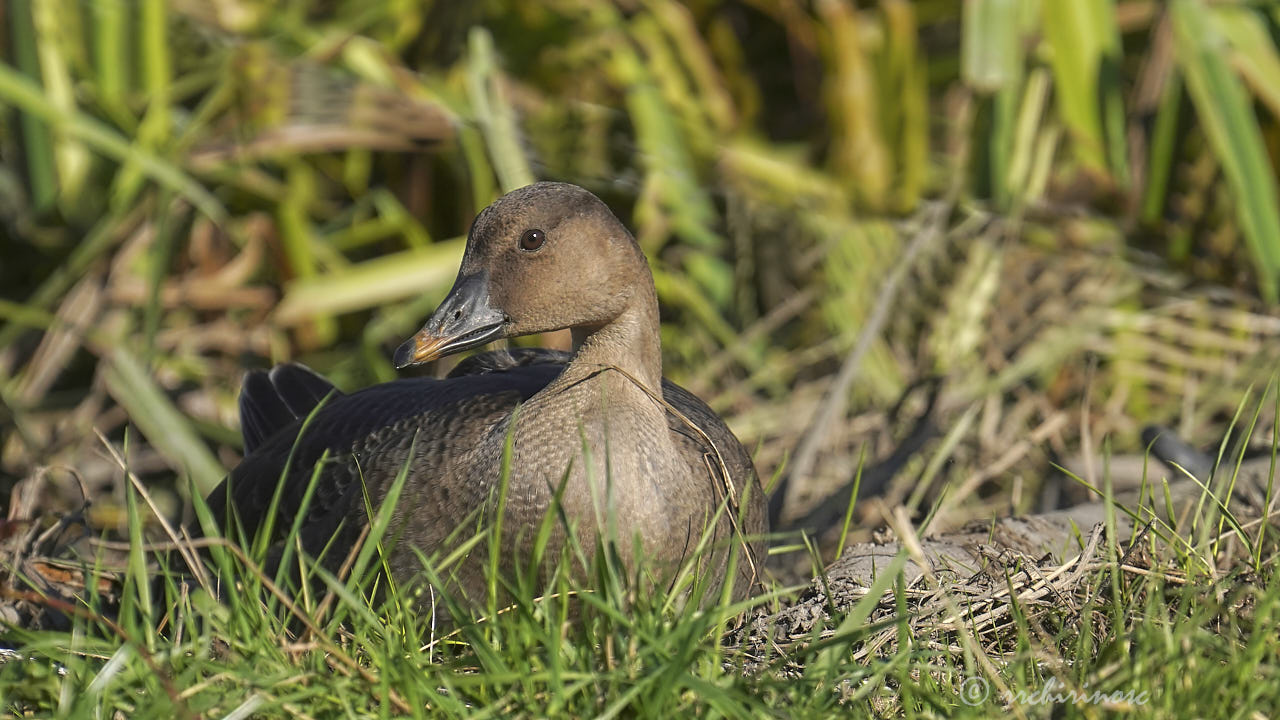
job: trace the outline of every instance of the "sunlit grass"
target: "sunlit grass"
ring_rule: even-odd
[[[455,552],[419,558],[439,589],[467,551],[483,556],[489,594],[477,604],[460,602],[426,584],[398,585],[385,572],[394,534],[391,509],[408,473],[399,474],[382,508],[370,508],[370,528],[336,573],[301,555],[282,561],[274,577],[263,572],[268,544],[199,540],[207,571],[202,580],[176,571],[183,566],[171,552],[153,576],[135,535],[118,606],[93,592],[72,605],[50,600],[72,623],[68,631],[5,628],[0,637],[23,656],[0,664],[0,709],[15,716],[242,717],[363,717],[371,714],[485,717],[504,715],[547,717],[808,717],[828,714],[975,717],[1126,710],[1144,717],[1206,715],[1225,704],[1240,713],[1263,712],[1280,698],[1273,676],[1280,665],[1280,582],[1275,535],[1261,532],[1266,523],[1244,522],[1216,494],[1188,521],[1206,527],[1227,516],[1220,539],[1237,533],[1257,562],[1224,568],[1214,559],[1224,551],[1212,537],[1188,543],[1188,528],[1163,525],[1135,545],[1111,532],[1090,564],[1051,594],[1033,593],[1016,565],[992,568],[1018,589],[1007,598],[1007,619],[993,624],[982,612],[953,627],[937,626],[901,575],[913,563],[903,550],[854,601],[846,599],[832,618],[796,635],[786,608],[800,600],[801,588],[762,587],[752,599],[735,602],[728,591],[710,595],[694,559],[675,585],[656,584],[642,569],[632,576],[607,545],[587,554],[572,540],[555,555],[548,552],[549,531],[564,515],[548,512],[524,563],[492,562],[502,519],[486,526],[463,522]],[[954,613],[973,601],[962,585],[939,589]],[[1146,519],[1163,499],[1146,494],[1148,506],[1115,510]],[[834,586],[821,577],[806,592],[831,592]],[[295,523],[276,547],[294,547]],[[813,609],[834,608],[820,599]]]

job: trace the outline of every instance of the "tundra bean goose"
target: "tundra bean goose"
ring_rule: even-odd
[[[735,524],[750,538],[734,582],[735,594],[744,595],[763,560],[761,535],[767,530],[765,499],[748,454],[721,419],[696,397],[662,377],[657,301],[648,265],[634,238],[598,198],[573,184],[539,183],[509,193],[481,212],[473,223],[455,285],[424,327],[394,354],[398,368],[421,363],[500,339],[569,328],[574,342],[571,354],[545,350],[492,351],[464,360],[447,379],[407,378],[344,394],[299,364],[249,373],[240,399],[247,456],[208,500],[217,519],[234,512],[247,532],[262,526],[275,489],[283,482],[275,529],[288,529],[299,512],[316,463],[327,453],[300,529],[302,548],[332,568],[338,567],[368,521],[365,493],[377,508],[403,467],[409,473],[393,515],[391,534],[399,537],[389,561],[397,580],[409,583],[422,569],[414,547],[427,555],[448,549],[449,536],[462,521],[491,518],[508,436],[513,444],[499,557],[512,564],[527,556],[535,532],[563,482],[562,512],[588,554],[602,533],[615,542],[627,567],[638,554],[665,573],[692,556],[706,531],[721,550],[699,561],[713,588],[722,584]],[[460,565],[449,589],[474,604],[484,599],[483,551]],[[558,557],[568,529],[558,522],[547,557]]]

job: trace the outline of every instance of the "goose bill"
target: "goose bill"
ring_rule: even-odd
[[[482,274],[458,279],[448,295],[419,332],[400,346],[395,353],[393,360],[397,369],[423,363],[485,344],[504,336],[505,316],[490,305],[487,277]]]

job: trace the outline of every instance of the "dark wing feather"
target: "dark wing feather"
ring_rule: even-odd
[[[271,371],[253,370],[246,374],[239,399],[242,431],[246,454],[252,454],[271,437],[311,413],[314,408],[329,395],[342,395],[329,381],[300,363],[289,363],[276,366]]]
[[[294,417],[289,409],[277,395],[266,371],[254,370],[245,375],[239,399],[239,409],[241,421],[241,428],[246,453],[252,453],[270,436],[293,421]]]
[[[288,363],[274,367],[270,372],[270,380],[279,398],[285,403],[296,418],[305,417],[322,401],[331,394],[342,395],[332,383],[322,376],[301,363]]]

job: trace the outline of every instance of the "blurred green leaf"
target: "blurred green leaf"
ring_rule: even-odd
[[[1149,153],[1150,160],[1146,185],[1142,202],[1142,220],[1152,225],[1157,222],[1165,206],[1178,144],[1177,129],[1182,106],[1183,88],[1181,76],[1174,74],[1167,83],[1160,98],[1151,139]]]
[[[895,212],[908,212],[917,206],[927,178],[929,163],[929,102],[927,80],[927,62],[919,46],[919,33],[915,5],[904,0],[886,0],[881,6],[884,12],[887,40],[881,86],[883,120],[887,140],[893,150],[896,169],[892,207]]]
[[[120,162],[133,162],[149,177],[191,201],[203,213],[220,224],[226,220],[227,214],[221,203],[198,182],[189,176],[177,165],[129,141],[117,132],[96,119],[77,111],[66,113],[45,96],[43,89],[8,65],[0,63],[0,100],[43,121],[49,126],[85,141],[90,147]]]
[[[1042,6],[1043,32],[1051,51],[1051,64],[1057,86],[1058,108],[1071,135],[1076,155],[1085,167],[1110,174],[1122,185],[1127,183],[1128,174],[1124,135],[1124,112],[1119,69],[1121,50],[1114,0],[1044,0]]]
[[[1171,7],[1179,63],[1185,75],[1189,93],[1225,173],[1236,194],[1237,211],[1244,234],[1253,252],[1263,296],[1272,303],[1278,301],[1277,282],[1280,277],[1280,213],[1277,209],[1277,184],[1249,97],[1227,60],[1229,47],[1214,14],[1200,0],[1176,0]]]
[[[1280,118],[1280,54],[1277,50],[1276,41],[1263,16],[1253,7],[1223,5],[1213,8],[1221,32],[1233,49],[1230,58],[1231,63],[1275,117]]]
[[[967,0],[963,5],[961,45],[961,73],[965,82],[979,92],[992,93],[1015,84],[1022,75],[1023,57],[1019,46],[1018,25],[1018,8],[1021,0]]]
[[[135,143],[146,151],[159,152],[171,141],[174,131],[171,103],[171,89],[172,65],[170,56],[167,0],[141,0],[139,9],[140,63],[143,85],[147,94],[147,108],[136,134]],[[116,178],[113,190],[113,203],[117,208],[127,206],[137,192],[144,176],[136,157],[129,157]]]
[[[175,462],[189,474],[202,496],[208,494],[223,478],[225,470],[212,454],[184,414],[178,410],[137,358],[124,347],[116,347],[104,360],[104,377],[108,392],[128,413],[130,421],[136,424],[150,443]]]
[[[131,54],[127,52],[129,34],[129,5],[123,0],[95,0],[91,7],[91,18],[93,30],[94,63],[98,93],[103,105],[117,115],[127,114],[125,92],[128,87],[132,61]]]
[[[683,264],[690,277],[702,288],[715,305],[722,308],[728,307],[732,300],[735,279],[733,268],[719,257],[698,251],[692,251],[685,256]]]
[[[1045,108],[1049,98],[1050,84],[1047,74],[1043,68],[1036,68],[1029,74],[1025,83],[1017,118],[1011,134],[1011,148],[1007,173],[1003,180],[1010,195],[1023,203],[1036,200],[1037,186],[1031,182],[1036,159]]]
[[[424,248],[402,251],[352,265],[339,271],[323,273],[299,279],[290,284],[284,297],[275,310],[273,317],[280,324],[291,325],[319,316],[370,308],[422,294],[438,293],[441,298],[456,274],[465,242],[464,237],[434,243]]]
[[[47,100],[63,116],[76,115],[78,110],[68,54],[75,50],[74,24],[68,27],[67,19],[59,16],[57,4],[51,2],[36,2],[31,6],[41,83]],[[82,193],[90,171],[90,155],[74,132],[69,132],[59,125],[52,125],[54,161],[58,177],[58,195],[64,211],[73,216],[81,210]]]
[[[308,211],[317,193],[315,173],[312,167],[300,160],[288,162],[287,173],[287,192],[278,207],[278,222],[285,252],[292,275],[300,281],[308,281],[319,273],[317,255],[321,249]],[[316,307],[307,317],[315,334],[306,341],[309,345],[323,345],[331,343],[336,338],[337,328],[335,319],[321,307]]]
[[[507,192],[533,183],[535,178],[526,161],[511,107],[504,98],[499,80],[492,35],[483,28],[477,27],[470,31],[469,42],[468,90],[476,121],[483,132],[489,151],[489,157],[498,176],[503,191]]]
[[[595,25],[604,36],[616,38],[608,46],[608,61],[606,69],[610,78],[624,93],[626,108],[635,130],[639,164],[645,171],[646,192],[651,194],[664,218],[650,218],[637,212],[638,238],[648,252],[655,252],[666,237],[666,225],[688,243],[708,248],[720,246],[720,239],[712,229],[716,215],[698,176],[684,135],[673,120],[674,114],[654,81],[644,60],[625,38],[625,22],[614,9],[598,4],[593,15]]]
[[[29,183],[29,199],[37,211],[42,211],[53,205],[57,194],[57,181],[53,157],[52,142],[48,126],[39,122],[37,118],[27,113],[22,113],[19,118],[26,158],[26,166]],[[17,73],[34,79],[39,73],[39,63],[37,59],[34,26],[31,15],[31,3],[27,0],[19,0],[12,4],[7,27],[12,37],[12,51],[17,67]]]
[[[880,123],[880,100],[873,66],[864,48],[859,12],[846,0],[831,0],[817,5],[826,41],[827,59],[830,70],[826,82],[831,126],[833,135],[832,159],[834,168],[853,194],[872,210],[885,209],[892,172],[892,160]]]

